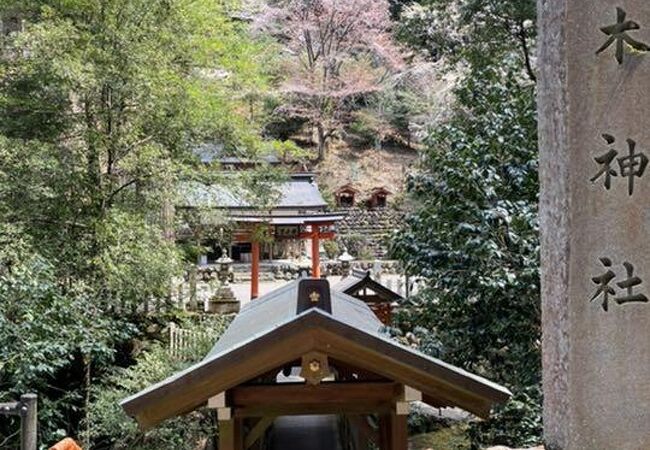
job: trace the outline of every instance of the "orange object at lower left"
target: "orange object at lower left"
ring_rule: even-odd
[[[73,439],[69,438],[65,438],[65,439],[56,444],[49,449],[50,450],[82,450],[82,449]]]

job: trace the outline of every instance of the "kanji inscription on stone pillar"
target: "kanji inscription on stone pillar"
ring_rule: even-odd
[[[548,450],[610,449],[623,450],[650,449],[650,248],[650,15],[650,0],[538,0],[540,30],[539,45],[539,97],[542,259],[543,354],[545,403],[544,408],[545,436]]]

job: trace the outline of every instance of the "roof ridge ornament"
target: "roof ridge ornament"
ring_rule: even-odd
[[[309,278],[300,281],[298,287],[297,310],[297,314],[300,314],[310,309],[318,308],[330,314],[332,313],[330,287],[328,280]]]

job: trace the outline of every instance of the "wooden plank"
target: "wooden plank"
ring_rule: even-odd
[[[231,420],[233,416],[232,409],[233,408],[223,407],[222,408],[218,408],[216,409],[218,421],[224,421]]]
[[[422,401],[422,393],[414,388],[406,385],[402,387],[402,392],[400,396],[400,400],[407,402]]]
[[[379,403],[357,402],[355,403],[304,404],[270,405],[260,405],[234,409],[234,414],[235,418],[246,418],[272,416],[318,415],[360,414],[389,413],[394,407],[394,403]]]
[[[274,423],[275,417],[273,416],[266,416],[261,418],[248,434],[245,439],[244,445],[244,449],[246,450],[253,446],[264,434],[269,427]]]
[[[209,397],[207,406],[209,409],[213,409],[222,408],[226,407],[226,397],[225,392],[222,392],[210,398]]]
[[[323,404],[321,405],[352,403],[357,402],[364,403],[387,403],[394,402],[401,393],[401,386],[393,382],[348,382],[344,383],[326,382],[318,385],[296,384],[282,384],[263,386],[241,386],[234,388],[230,391],[232,406],[236,408],[256,406],[263,406],[271,404],[280,405]]]

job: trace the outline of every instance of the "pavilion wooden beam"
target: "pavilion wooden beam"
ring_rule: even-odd
[[[379,413],[387,414],[391,412],[394,406],[394,403],[381,403],[357,402],[353,403],[342,402],[323,404],[319,403],[313,404],[309,403],[291,404],[273,404],[234,408],[233,413],[235,418],[258,418],[270,416],[323,415],[339,415],[343,412],[347,414],[367,415]]]
[[[268,428],[272,425],[275,419],[275,416],[267,416],[261,418],[255,425],[247,435],[244,442],[244,450],[251,448],[264,434]]]
[[[352,382],[348,383],[324,382],[317,385],[297,384],[282,384],[259,386],[239,386],[229,390],[229,404],[235,408],[260,407],[267,405],[282,405],[287,407],[297,405],[338,405],[348,403],[359,403],[374,404],[393,403],[400,398],[403,389],[400,384],[392,382]]]

